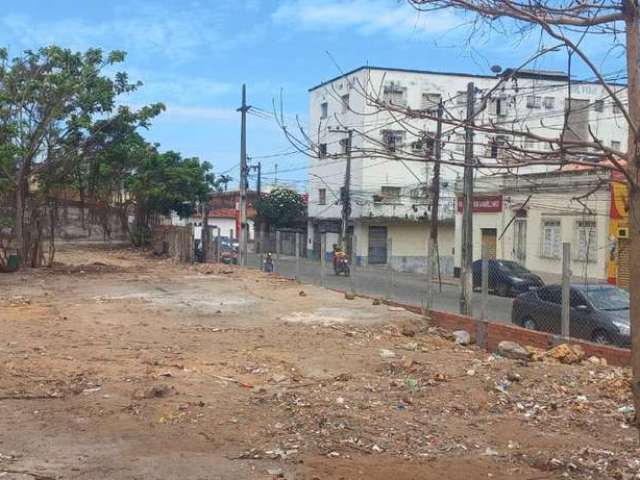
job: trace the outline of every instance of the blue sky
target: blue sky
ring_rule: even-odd
[[[14,56],[25,50],[53,43],[78,50],[93,47],[128,51],[127,62],[119,69],[128,71],[132,80],[141,80],[145,86],[125,101],[133,106],[162,100],[169,109],[154,122],[146,137],[169,149],[210,161],[218,173],[229,170],[237,181],[239,154],[239,114],[234,110],[239,106],[241,83],[247,82],[250,104],[272,111],[272,102],[283,90],[285,114],[307,118],[307,89],[339,73],[338,67],[348,70],[364,64],[395,67],[453,71],[487,74],[492,63],[510,67],[519,63],[538,42],[510,43],[503,38],[486,38],[476,44],[473,52],[464,45],[466,19],[446,12],[420,16],[402,0],[120,0],[78,2],[74,0],[21,0],[0,12],[0,45],[6,46]],[[288,152],[292,149],[272,121],[249,116],[249,156],[263,156]],[[272,181],[275,162],[279,164],[280,178],[294,180],[302,187],[305,159],[298,154],[262,159],[266,182]],[[543,67],[563,68],[561,58],[551,58]]]

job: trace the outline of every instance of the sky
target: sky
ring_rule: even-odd
[[[419,15],[405,0],[120,0],[78,2],[74,0],[4,0],[9,5],[0,12],[0,45],[8,48],[11,56],[17,56],[24,50],[54,44],[77,50],[93,47],[127,51],[127,60],[117,68],[145,85],[121,101],[133,106],[162,101],[168,107],[145,134],[149,141],[158,142],[163,150],[175,150],[186,156],[196,156],[213,164],[215,173],[230,173],[237,183],[239,168],[239,112],[241,85],[246,82],[249,104],[267,112],[250,115],[248,119],[248,153],[253,162],[262,161],[265,185],[273,182],[276,162],[280,173],[278,178],[304,188],[306,159],[295,153],[269,114],[281,101],[288,124],[295,124],[296,115],[305,123],[308,109],[308,89],[340,73],[365,65],[489,74],[492,65],[515,66],[538,44],[537,37],[520,43],[504,37],[486,36],[475,40],[471,49],[466,42],[469,18],[445,11]],[[563,69],[564,59],[552,57],[539,67]],[[589,46],[597,51],[599,43]]]

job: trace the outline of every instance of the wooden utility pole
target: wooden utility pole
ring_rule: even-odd
[[[473,246],[473,154],[474,131],[473,128],[474,117],[475,87],[473,81],[467,84],[467,114],[465,130],[465,155],[463,185],[463,207],[462,230],[461,261],[461,276],[460,314],[471,316],[472,312],[471,298],[473,285],[472,280]]]
[[[246,104],[246,85],[242,85],[242,104],[238,111],[241,112],[241,138],[240,161],[240,183],[239,187],[240,195],[239,207],[240,213],[240,218],[238,236],[240,246],[239,250],[239,264],[246,267],[247,253],[247,242],[248,238],[247,217],[247,175],[248,171],[247,164],[247,153],[246,145],[247,141],[246,128],[246,114],[251,107]]]

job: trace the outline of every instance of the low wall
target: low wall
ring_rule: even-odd
[[[631,350],[591,343],[577,339],[565,339],[559,336],[543,332],[529,330],[510,324],[483,321],[458,314],[433,310],[431,310],[430,320],[432,324],[451,331],[460,330],[466,330],[470,335],[473,341],[481,347],[491,352],[496,351],[499,343],[504,340],[517,342],[522,345],[543,349],[547,349],[561,343],[580,345],[583,349],[587,357],[594,356],[605,358],[610,365],[619,366],[629,366],[631,359]],[[384,301],[388,305],[401,307],[414,313],[423,314],[422,307],[391,301]],[[363,298],[377,298],[367,295],[357,295]],[[335,290],[343,293],[341,290]]]

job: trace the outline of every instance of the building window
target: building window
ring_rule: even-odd
[[[343,154],[347,154],[349,151],[349,140],[348,138],[344,138],[340,140],[341,153]]]
[[[403,147],[404,139],[405,132],[400,130],[384,130],[382,133],[383,138],[383,142],[387,150],[391,152],[395,152]]]
[[[350,97],[349,99],[349,94],[346,94],[341,97],[342,111],[342,113],[347,113],[349,110],[349,103]]]
[[[556,259],[560,258],[561,246],[560,220],[544,220],[543,223],[541,256],[547,258],[551,258]]]
[[[454,150],[457,152],[464,152],[465,150],[465,136],[462,134],[456,134],[453,136]]]
[[[319,143],[318,155],[319,153],[319,158],[326,158],[327,156],[327,144],[325,143],[321,143],[320,145]]]
[[[533,108],[537,109],[541,108],[541,97],[539,96],[535,96],[531,95],[526,97],[526,107],[529,108]]]
[[[618,151],[621,151],[621,142],[619,141],[612,140],[611,143],[611,148]]]
[[[397,82],[391,82],[383,87],[383,102],[386,104],[403,106],[406,105],[406,88],[402,87]]]
[[[555,98],[553,97],[548,96],[544,97],[544,105],[545,109],[553,109],[555,105]],[[536,108],[538,107],[533,107]]]
[[[493,98],[490,103],[490,114],[500,116],[507,116],[507,102],[505,98]]]
[[[597,236],[596,221],[578,221],[576,224],[576,242],[577,246],[575,254],[575,259],[579,261],[588,262],[596,262],[597,240]]]
[[[328,116],[328,104],[327,102],[323,102],[320,107],[321,107],[321,119],[326,119]]]
[[[401,191],[401,187],[385,186],[381,186],[381,194],[382,198],[385,203],[389,203],[398,202],[400,199]]]
[[[422,103],[421,108],[424,110],[433,110],[437,109],[441,101],[441,94],[437,93],[422,93]]]
[[[488,146],[488,156],[493,159],[498,159],[502,157],[507,141],[505,137],[501,136],[497,136],[497,137],[490,139]]]
[[[594,110],[597,112],[603,112],[604,110],[604,101],[602,100],[595,100],[594,105]]]
[[[318,204],[321,205],[326,205],[326,189],[324,188],[322,188],[318,190]]]

